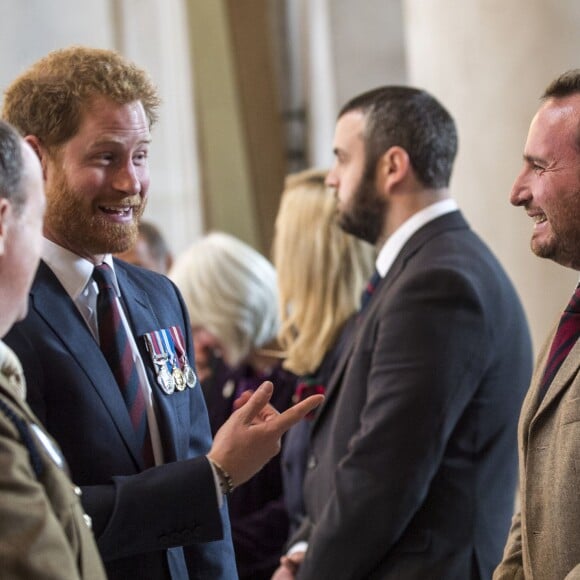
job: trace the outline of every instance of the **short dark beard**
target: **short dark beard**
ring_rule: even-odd
[[[387,200],[381,198],[378,194],[375,182],[375,164],[372,164],[372,168],[367,164],[359,185],[353,195],[348,212],[339,213],[337,220],[340,227],[344,231],[372,244],[376,245],[382,233],[388,205]]]
[[[533,238],[530,243],[532,251],[535,255],[541,258],[549,259],[565,267],[576,269],[580,269],[580,230],[577,226],[580,221],[580,206],[575,204],[574,200],[580,199],[580,190],[567,193],[565,197],[568,203],[559,207],[557,213],[554,209],[550,217],[552,232],[551,239],[543,244],[536,243]]]

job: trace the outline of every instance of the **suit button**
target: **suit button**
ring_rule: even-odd
[[[314,469],[317,465],[317,460],[315,456],[314,455],[310,455],[308,459],[307,466],[308,469]]]

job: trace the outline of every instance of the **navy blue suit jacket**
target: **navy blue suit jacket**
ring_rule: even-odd
[[[189,359],[193,363],[193,350],[188,316],[179,292],[166,277],[115,260],[116,275],[131,326],[149,377],[164,454],[165,465],[145,470],[120,390],[99,347],[78,310],[48,266],[41,261],[31,292],[28,316],[9,333],[6,340],[22,360],[28,386],[28,402],[47,429],[59,443],[70,466],[72,478],[82,488],[84,508],[93,519],[94,532],[110,579],[200,578],[232,580],[236,573],[227,509],[218,510],[213,474],[204,455],[212,444],[206,409],[200,385],[167,396],[159,386],[142,336],[151,331],[177,326],[182,330]]]

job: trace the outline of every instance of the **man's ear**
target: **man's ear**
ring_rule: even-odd
[[[388,149],[380,158],[377,164],[377,176],[378,184],[381,190],[388,192],[392,191],[399,184],[406,179],[410,169],[410,161],[408,153],[402,147],[394,146]]]
[[[32,148],[38,157],[40,161],[43,175],[43,178],[46,182],[47,172],[48,152],[42,142],[37,136],[33,135],[27,135],[24,139]]]
[[[6,238],[8,234],[8,227],[9,219],[12,213],[12,207],[10,202],[5,198],[0,198],[0,257],[4,255],[6,242]]]

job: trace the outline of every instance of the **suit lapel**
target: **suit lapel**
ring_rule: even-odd
[[[538,364],[532,382],[533,390],[533,398],[530,402],[530,423],[535,422],[546,410],[550,408],[555,400],[564,390],[570,386],[578,372],[578,362],[580,355],[580,340],[578,340],[562,363],[546,392],[544,397],[538,406],[537,401],[538,391],[547,362],[549,351],[557,329],[555,328],[546,344],[543,351],[538,359]]]
[[[178,393],[168,395],[163,392],[157,381],[157,377],[149,354],[146,347],[144,335],[151,332],[162,328],[161,324],[147,294],[133,281],[121,262],[115,260],[115,271],[129,321],[146,370],[148,380],[152,393],[165,461],[173,461],[181,458],[175,443],[183,438],[178,431],[181,423],[178,419],[175,406],[178,401]]]
[[[135,460],[137,464],[141,465],[141,455],[124,401],[108,364],[87,325],[77,308],[49,267],[41,261],[31,293],[31,306],[59,338],[77,364],[83,371],[87,380],[97,392],[108,411],[114,424]]]

